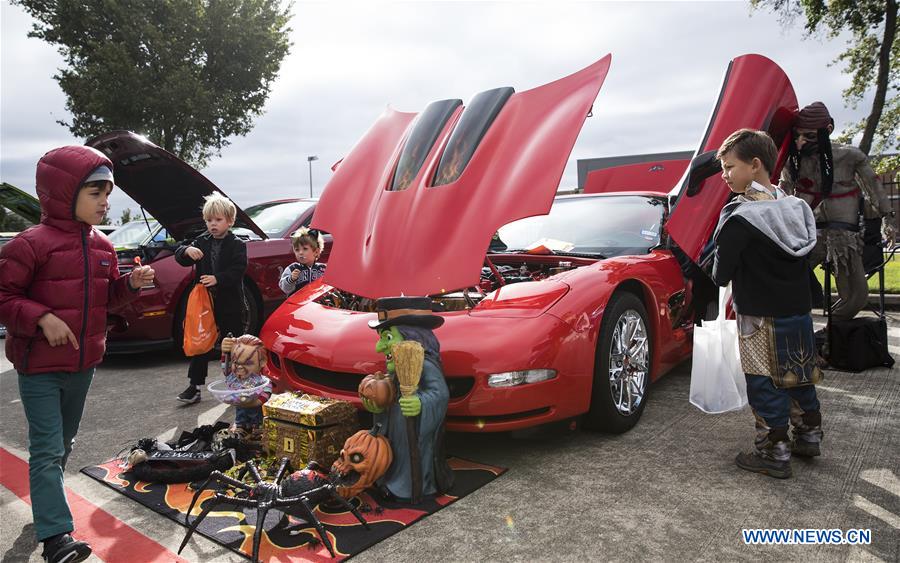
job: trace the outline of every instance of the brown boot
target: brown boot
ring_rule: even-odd
[[[779,461],[765,457],[762,453],[754,451],[740,453],[735,457],[735,462],[738,467],[745,470],[770,476],[775,478],[784,479],[792,477],[792,469],[789,461]]]
[[[770,476],[775,478],[784,479],[792,476],[790,461],[791,452],[788,445],[787,427],[779,427],[770,429],[767,435],[755,441],[753,451],[740,453],[735,457],[735,462],[738,467],[745,470]]]
[[[799,422],[792,430],[792,434],[793,438],[790,444],[792,454],[803,457],[817,457],[821,455],[820,445],[824,435],[821,426],[821,413],[817,411],[815,412],[804,412]]]

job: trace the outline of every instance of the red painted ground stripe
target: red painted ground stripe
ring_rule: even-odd
[[[153,540],[145,536],[133,528],[66,487],[66,492],[76,531],[76,537],[91,544],[94,554],[104,561],[115,562],[133,561],[156,562],[187,561]],[[31,504],[28,479],[28,464],[0,446],[0,484],[15,494],[25,502]]]

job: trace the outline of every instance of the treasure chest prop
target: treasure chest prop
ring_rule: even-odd
[[[357,431],[358,422],[356,409],[346,401],[288,392],[274,395],[263,405],[264,420],[263,425],[263,442],[270,455],[289,458],[294,468],[304,467],[309,461],[316,461],[323,467],[330,467],[338,457],[346,439]]]

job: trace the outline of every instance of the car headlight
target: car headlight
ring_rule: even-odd
[[[489,375],[487,384],[491,387],[508,387],[549,380],[556,377],[556,370],[550,369],[536,369],[530,370],[505,372]]]

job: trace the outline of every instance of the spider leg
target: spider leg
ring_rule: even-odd
[[[354,507],[351,503],[339,495],[337,493],[333,485],[327,488],[332,500],[336,500],[340,504],[346,509],[350,511],[364,526],[367,530],[371,529],[367,522],[358,509]]]
[[[263,480],[253,460],[251,459],[246,462],[246,466],[257,484],[263,481]]]
[[[196,502],[201,494],[205,490],[211,481],[222,484],[229,484],[235,487],[246,489],[250,489],[250,487],[239,481],[237,481],[218,471],[213,471],[210,475],[197,490],[193,496],[187,512],[185,515],[185,525],[188,526],[188,519]]]
[[[200,514],[189,527],[187,532],[179,548],[178,553],[180,554],[183,549],[187,544],[190,538],[201,522],[215,506],[224,502],[229,502],[231,498],[220,493],[216,493],[211,502],[205,505]],[[186,516],[186,526],[187,524],[187,514]]]
[[[269,508],[268,506],[259,506],[257,509],[257,519],[253,537],[252,560],[254,563],[258,563],[259,547],[261,537],[264,527],[265,518]]]
[[[221,473],[215,470],[214,473],[218,473],[217,477],[220,482],[231,485],[233,487],[247,491],[252,490],[253,487],[239,480],[233,478],[227,475]]]
[[[188,526],[189,524],[189,517],[198,498],[205,489],[213,477],[212,473],[195,492],[192,498],[191,502],[185,515],[185,525]]]
[[[314,525],[320,537],[331,555],[332,559],[336,556],[333,547],[322,524],[314,514],[313,510],[304,498],[299,498],[298,501],[300,510],[308,520],[308,521]]]
[[[289,462],[289,458],[283,457],[280,465],[275,477],[274,482],[275,484],[279,484],[287,471],[290,464]]]

